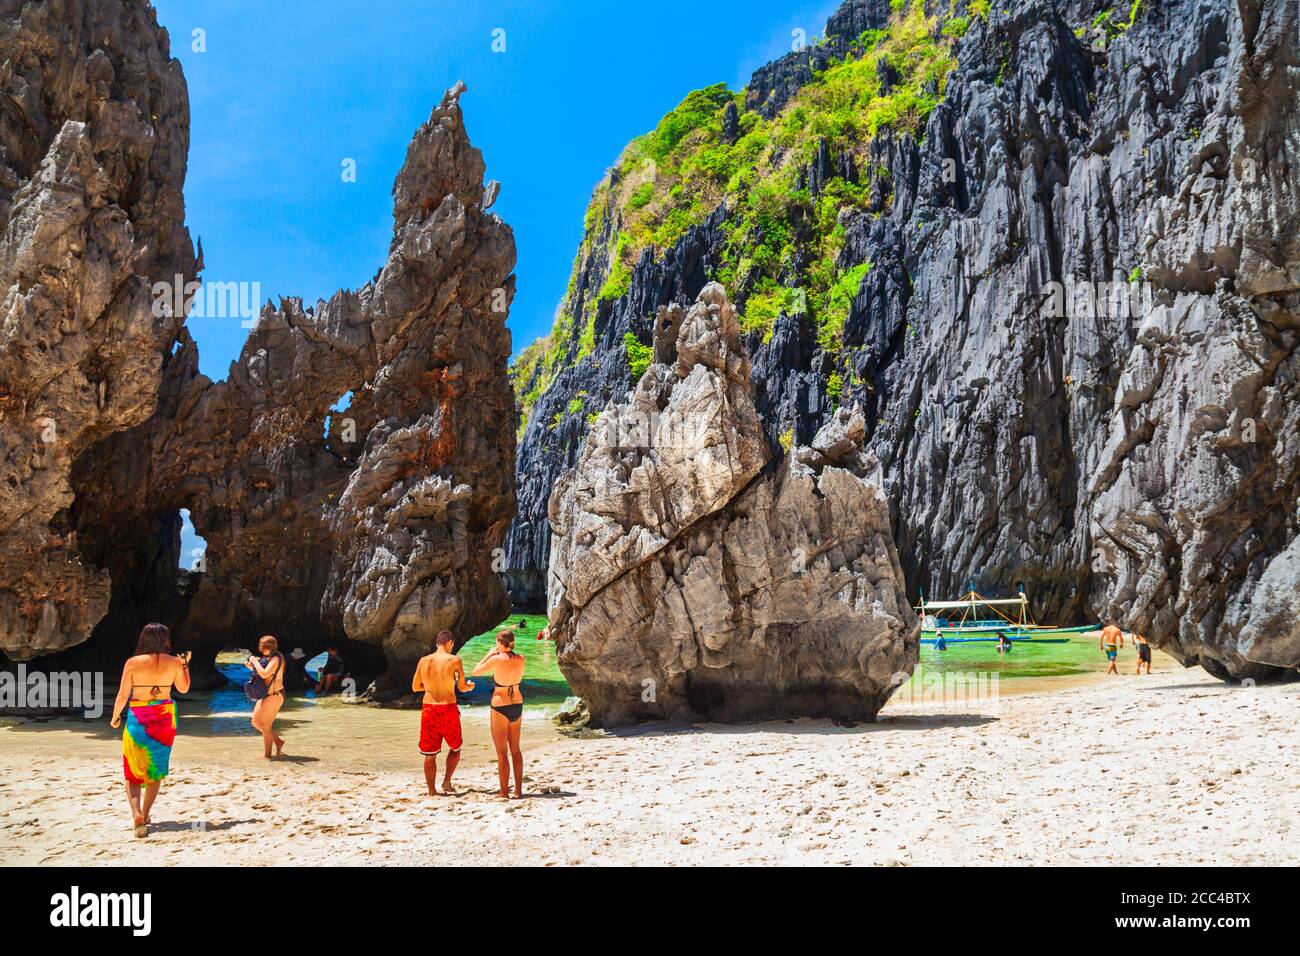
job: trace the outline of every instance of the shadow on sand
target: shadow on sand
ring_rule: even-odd
[[[653,721],[593,731],[592,733],[619,738],[652,737],[698,733],[739,736],[760,733],[799,735],[854,735],[889,730],[920,730],[941,727],[974,727],[996,722],[998,718],[989,714],[887,714],[872,722],[841,722],[823,718],[780,719],[739,724],[705,723],[696,724],[676,721]]]
[[[287,763],[296,764],[302,764],[319,762],[320,758],[308,755],[283,753],[273,758],[273,762],[277,764]]]
[[[558,799],[569,798],[577,796],[576,792],[556,790],[541,792],[525,792],[521,798],[510,797],[508,801],[504,798],[500,798],[497,790],[493,788],[464,787],[457,784],[458,789],[451,799],[471,794],[500,799],[502,807],[521,799],[525,800],[540,799]],[[448,795],[439,793],[439,798]]]
[[[187,714],[182,711],[178,715],[177,736],[202,737],[259,736],[250,723],[251,714],[212,715],[208,714]],[[12,732],[79,731],[85,737],[100,740],[121,739],[122,728],[113,729],[107,718],[81,719],[74,717],[35,718],[17,718],[7,729]],[[285,715],[282,710],[275,723],[277,732],[293,729],[304,724],[304,720]]]
[[[225,820],[218,823],[210,823],[200,820],[190,822],[170,821],[156,822],[149,824],[150,833],[193,832],[211,832],[228,830],[238,826],[247,824],[252,825],[264,824],[266,820],[256,819],[245,819],[243,820]]]

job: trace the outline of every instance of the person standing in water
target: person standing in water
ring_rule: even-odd
[[[418,661],[412,683],[412,691],[423,693],[419,750],[424,757],[424,773],[429,795],[436,796],[437,758],[445,739],[449,750],[442,790],[444,794],[455,795],[451,784],[453,774],[458,764],[463,740],[456,691],[467,692],[474,688],[474,683],[466,681],[463,663],[453,652],[455,636],[448,630],[441,630],[435,638],[435,651]]]
[[[1135,673],[1140,676],[1143,672],[1143,666],[1145,665],[1147,674],[1151,674],[1151,660],[1152,658],[1151,647],[1146,637],[1140,634],[1134,633],[1132,636],[1137,650],[1138,656],[1137,668]]]
[[[1118,649],[1124,645],[1123,632],[1113,624],[1109,624],[1102,629],[1099,639],[1099,649],[1104,649],[1109,663],[1107,674],[1118,674],[1117,663]]]
[[[135,654],[125,662],[111,721],[114,730],[122,725],[124,707],[126,711],[126,724],[123,734],[123,766],[135,837],[147,837],[151,809],[161,785],[169,770],[169,760],[177,729],[175,702],[171,699],[172,686],[181,693],[188,692],[191,682],[188,667],[190,654],[171,655],[170,630],[159,622],[144,626],[139,636]],[[143,804],[141,800],[141,784],[144,788]]]
[[[250,656],[247,660],[247,666],[265,682],[267,694],[255,702],[251,724],[262,736],[264,744],[264,758],[273,759],[272,747],[274,746],[274,756],[281,756],[285,743],[284,739],[275,734],[273,727],[275,719],[284,703],[284,658],[278,651],[278,641],[274,636],[266,635],[259,640],[258,648],[261,658]]]
[[[514,652],[514,635],[509,629],[498,632],[495,646],[473,669],[473,675],[478,676],[491,672],[494,680],[494,688],[491,704],[490,726],[497,757],[500,788],[497,795],[508,799],[511,765],[513,764],[515,783],[514,797],[522,798],[523,759],[520,740],[522,727],[523,698],[519,688],[526,664],[523,656]]]

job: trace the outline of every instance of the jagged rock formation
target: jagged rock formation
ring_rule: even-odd
[[[693,301],[705,284],[710,268],[707,250],[721,240],[715,228],[722,218],[714,215],[704,227],[695,228],[660,261],[648,255],[637,264],[629,293],[612,301],[598,296],[616,235],[615,219],[607,216],[605,228],[575,264],[574,291],[565,303],[571,325],[587,311],[593,311],[593,351],[589,356],[561,366],[554,382],[540,395],[526,422],[515,459],[517,514],[507,533],[505,544],[505,577],[512,600],[524,609],[543,609],[547,602],[546,573],[552,536],[547,514],[550,492],[559,476],[575,464],[588,427],[590,411],[600,411],[610,400],[621,400],[635,381],[629,367],[623,335],[631,334],[644,341],[653,341],[654,314],[661,305]],[[534,367],[529,374],[515,375],[516,400],[537,386],[541,370]],[[579,399],[584,413],[569,414],[569,407]]]
[[[720,285],[709,284],[689,312],[673,305],[659,311],[655,336],[655,357],[626,404],[606,408],[593,427],[576,467],[559,480],[548,505],[554,536],[550,567],[550,619],[560,667],[597,722],[610,725],[647,717],[727,720],[800,714],[872,719],[892,690],[909,676],[917,658],[919,625],[907,601],[876,461],[863,451],[863,416],[840,410],[808,447],[796,448],[775,473],[760,474],[770,457],[752,399],[749,364],[734,313]]]
[[[152,282],[193,277],[197,263],[184,221],[182,191],[188,146],[188,102],[184,78],[150,7],[128,0],[87,3],[63,0],[40,4],[0,1],[0,265],[0,605],[0,649],[13,660],[28,660],[86,640],[109,607],[112,584],[106,568],[84,559],[73,517],[72,469],[94,444],[143,422],[152,414],[165,358],[183,319],[152,315]]]
[[[0,521],[0,650],[18,660],[80,644],[71,654],[110,668],[126,654],[142,622],[161,618],[196,655],[199,683],[216,681],[211,660],[220,647],[250,645],[262,632],[314,654],[329,640],[345,644],[360,669],[383,674],[379,694],[409,690],[409,668],[444,626],[466,639],[504,618],[510,606],[491,564],[514,510],[506,316],[514,293],[512,230],[489,210],[497,192],[464,130],[456,86],[416,133],[394,185],[394,233],[387,260],[372,282],[309,308],[295,298],[264,308],[227,380],[214,383],[198,372],[198,355],[179,310],[150,294],[153,280],[191,279],[197,268],[183,224],[182,196],[188,110],[182,75],[147,4],[125,1],[87,6],[67,2],[3,8],[6,107],[0,108],[7,182],[0,266],[8,293],[0,365],[0,430],[7,472]],[[206,566],[196,573],[177,572],[181,508],[207,542]],[[54,418],[59,441],[42,450],[39,422]]]
[[[931,5],[928,43],[950,39],[954,65],[918,123],[900,119],[760,155],[790,176],[786,205],[757,228],[745,219],[746,194],[665,175],[661,160],[649,203],[623,161],[597,194],[569,296],[547,349],[552,358],[515,369],[530,418],[517,456],[521,516],[506,540],[516,597],[533,599],[547,541],[536,506],[576,454],[589,421],[566,412],[578,396],[589,409],[621,398],[631,379],[626,336],[650,342],[649,313],[667,301],[685,302],[742,256],[733,286],[754,362],[755,403],[771,448],[808,441],[842,406],[860,404],[895,512],[895,540],[910,584],[932,595],[959,591],[972,575],[986,592],[1026,583],[1040,616],[1077,622],[1102,618],[1145,632],[1164,650],[1223,677],[1266,678],[1300,666],[1298,421],[1297,167],[1284,159],[1297,142],[1296,5],[1247,0],[1169,0],[1106,14],[1103,2],[1020,0],[980,12]],[[757,74],[743,105],[722,101],[671,161],[682,170],[705,154],[713,165],[767,114],[791,130],[790,108],[832,109],[827,82],[807,53],[783,58]],[[659,183],[682,187],[677,206],[723,192],[715,211],[667,245],[648,244],[619,285],[618,235],[659,200]],[[876,33],[853,40],[853,30],[897,29],[886,0],[850,0],[828,22],[827,37],[851,56],[870,57]],[[807,264],[826,249],[834,226],[833,267],[850,291],[839,328],[834,295],[799,309],[801,288],[816,289]],[[917,82],[888,63],[839,81],[861,83],[863,111]],[[767,329],[749,320],[774,279],[785,301]],[[775,227],[788,229],[789,243],[775,264],[763,264]]]
[[[381,646],[388,670],[378,692],[408,691],[410,670],[444,626],[465,640],[504,618],[510,607],[491,562],[513,512],[511,396],[505,371],[511,344],[504,320],[514,293],[512,231],[488,208],[496,187],[484,188],[482,157],[466,137],[459,102],[462,85],[450,91],[415,136],[394,185],[394,233],[387,260],[372,282],[306,310],[297,298],[263,310],[227,380],[214,383],[197,372],[197,350],[186,337],[170,363],[157,416],[81,470],[81,525],[106,537],[122,524],[125,498],[132,513],[147,516],[187,508],[208,552],[180,631],[206,651],[272,632],[312,653],[329,640]],[[117,581],[142,575],[137,555],[99,554]],[[350,392],[348,407],[333,409]]]
[[[1300,252],[1300,170],[1288,158],[1300,144],[1300,98],[1297,5],[1275,3],[1177,5],[1165,23],[1179,29],[1140,33],[1126,49],[1111,48],[1106,67],[1117,77],[1097,98],[1091,162],[1076,164],[1068,188],[1066,261],[1103,275],[1108,256],[1082,237],[1091,232],[1115,250],[1131,249],[1157,296],[1108,347],[1096,344],[1110,329],[1104,324],[1086,336],[1071,334],[1071,374],[1080,381],[1113,355],[1119,360],[1099,394],[1111,398],[1085,442],[1076,442],[1099,572],[1092,583],[1102,614],[1161,637],[1164,649],[1221,677],[1265,679],[1300,665]],[[1118,213],[1106,214],[1094,198],[1113,192]]]

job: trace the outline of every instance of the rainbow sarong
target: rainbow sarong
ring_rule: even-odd
[[[177,721],[174,701],[168,699],[130,704],[123,733],[123,764],[126,781],[136,784],[159,781],[168,774],[170,754],[176,733]]]

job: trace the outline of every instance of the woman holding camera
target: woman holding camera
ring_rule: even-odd
[[[182,694],[190,689],[189,654],[172,655],[169,629],[161,623],[150,623],[143,628],[138,639],[136,653],[125,663],[110,725],[115,729],[122,725],[125,712],[126,724],[123,734],[123,765],[135,836],[147,837],[151,808],[169,768],[170,755],[176,733],[176,708],[171,696],[173,687]],[[143,803],[140,798],[142,784],[144,788]]]

